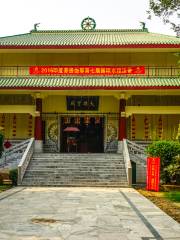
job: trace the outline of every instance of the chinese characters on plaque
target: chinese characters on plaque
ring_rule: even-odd
[[[109,66],[33,66],[29,67],[29,74],[32,75],[94,75],[98,76],[109,75],[138,75],[145,74],[145,67],[143,66],[121,66],[117,67]]]
[[[99,97],[95,96],[68,96],[66,97],[67,101],[67,110],[98,110],[99,101]]]
[[[160,172],[160,158],[158,157],[148,157],[147,160],[147,190],[150,190],[159,191]]]

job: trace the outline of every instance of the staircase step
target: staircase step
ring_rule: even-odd
[[[27,169],[23,180],[22,185],[26,186],[119,186],[127,186],[127,179],[124,161],[122,154],[56,154],[43,153],[37,154],[36,152],[33,156]]]
[[[128,187],[127,183],[120,183],[122,182],[114,183],[108,183],[110,182],[106,183],[81,183],[77,184],[79,183],[74,184],[72,183],[68,184],[64,183],[61,184],[57,183],[52,183],[46,184],[40,183],[34,182],[36,183],[22,183],[22,186],[34,186],[43,187],[41,186],[48,187],[120,187],[118,188],[123,187]]]

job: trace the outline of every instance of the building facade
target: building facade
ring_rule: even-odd
[[[117,152],[118,142],[125,138],[132,140],[150,141],[161,139],[176,139],[180,117],[180,70],[178,66],[178,61],[180,54],[180,38],[151,33],[145,28],[141,29],[113,30],[97,30],[93,27],[85,28],[81,30],[55,31],[41,31],[36,28],[29,33],[20,35],[0,38],[0,125],[4,130],[5,139],[23,139],[35,137],[36,143],[36,150],[48,152]]]

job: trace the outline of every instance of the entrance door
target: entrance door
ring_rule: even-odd
[[[85,117],[80,117],[79,122],[80,123],[76,124],[76,117],[71,117],[69,118],[69,122],[68,124],[63,117],[61,120],[61,152],[66,152],[93,153],[98,153],[103,152],[104,146],[103,148],[104,130],[104,118],[102,117],[88,117],[88,119],[83,118]],[[77,128],[80,130],[76,132],[69,132],[64,131],[68,126],[72,126]]]

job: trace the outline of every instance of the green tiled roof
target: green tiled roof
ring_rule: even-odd
[[[174,78],[170,78],[172,77],[167,78],[161,77],[163,78],[144,78],[116,77],[28,77],[1,77],[0,80],[0,89],[5,88],[47,88],[89,88],[87,87],[94,88],[106,88],[113,87],[118,89],[119,88],[128,87],[126,88],[140,87],[138,88],[145,87],[180,87],[180,77]]]
[[[127,30],[106,30],[84,31],[80,30],[74,31],[76,30],[66,31],[31,31],[30,33],[19,35],[4,37],[0,37],[0,48],[8,46],[20,47],[27,46],[25,47],[38,46],[57,46],[61,47],[75,46],[80,48],[82,46],[116,46],[130,45],[134,44],[137,45],[141,45],[148,44],[146,45],[166,44],[175,45],[180,47],[180,38],[159,34],[154,33],[150,33],[145,30],[138,29],[136,30],[131,29]]]

